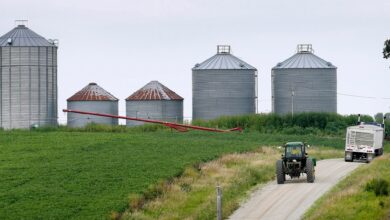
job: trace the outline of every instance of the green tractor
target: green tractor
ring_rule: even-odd
[[[283,184],[286,179],[286,175],[288,175],[292,178],[300,178],[301,174],[306,173],[307,178],[307,182],[313,183],[315,179],[315,174],[316,158],[309,158],[306,152],[306,147],[311,147],[302,142],[289,142],[284,145],[284,154],[282,154],[282,159],[276,162],[276,168],[277,184]]]

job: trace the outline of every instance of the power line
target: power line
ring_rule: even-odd
[[[385,97],[381,97],[365,96],[350,94],[342,93],[338,93],[336,94],[346,96],[359,98],[374,99],[386,99],[386,100],[390,99],[390,98]]]
[[[337,92],[337,95],[353,97],[359,98],[372,99],[382,99],[389,100],[390,98],[386,97],[380,97],[366,96],[351,94],[345,93],[341,93]],[[334,92],[334,90],[322,90],[316,89],[312,87],[310,87],[303,85],[301,85],[295,88],[304,88],[307,90],[310,90],[314,92]],[[294,90],[297,91],[296,89]]]
[[[372,99],[376,99],[377,97],[366,96],[356,95],[350,94],[340,93],[336,93],[339,95],[347,96],[351,97],[362,98]]]

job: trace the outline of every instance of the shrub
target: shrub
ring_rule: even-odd
[[[380,195],[388,196],[389,192],[388,191],[389,184],[388,181],[385,180],[380,178],[374,178],[376,179],[372,179],[366,184],[365,189],[365,191],[369,192],[373,191],[374,192],[376,196],[382,196]]]
[[[385,130],[387,137],[390,137],[390,121],[386,121],[385,124]]]
[[[237,127],[238,126],[244,129],[255,130],[264,133],[273,133],[280,132],[286,134],[333,134],[340,135],[345,133],[346,127],[357,124],[358,119],[358,115],[351,115],[345,116],[334,113],[326,113],[308,112],[306,113],[298,113],[293,116],[289,114],[283,115],[279,115],[271,113],[269,114],[254,114],[235,116],[223,116],[209,121],[201,120],[195,120],[191,123],[195,125],[210,127],[227,128]],[[372,116],[363,115],[360,120],[367,122],[372,122],[373,120]]]

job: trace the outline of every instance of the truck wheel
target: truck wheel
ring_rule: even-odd
[[[306,161],[306,170],[307,178],[307,182],[312,183],[314,182],[315,178],[315,172],[313,162],[309,157]]]
[[[285,180],[285,174],[283,168],[283,162],[282,160],[278,160],[276,163],[276,171],[277,183],[279,184],[283,184]]]
[[[374,156],[374,154],[367,154],[367,163],[369,163],[373,160]]]
[[[348,162],[352,162],[353,160],[353,153],[351,152],[345,152],[345,161]]]

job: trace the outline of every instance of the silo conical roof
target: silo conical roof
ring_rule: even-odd
[[[19,25],[7,33],[0,37],[0,46],[36,46],[51,47],[56,46],[54,43],[50,42],[43,37],[34,32],[24,25]]]
[[[133,100],[131,101],[138,100],[183,100],[183,98],[159,82],[157,81],[151,81],[143,87],[135,92],[126,99],[127,100]]]
[[[118,99],[95,83],[89,83],[89,84],[75,94],[66,100],[69,101],[118,101]]]
[[[218,45],[217,48],[217,54],[199,64],[196,64],[193,70],[199,70],[220,69],[225,69],[236,70],[241,69],[256,70],[256,68],[247,63],[231,54],[230,51],[230,46],[226,45]]]
[[[311,45],[309,44],[303,44],[297,46],[297,53],[295,54],[291,57],[284,61],[277,64],[273,69],[280,69],[301,68],[327,68],[325,69],[334,68],[338,68],[331,63],[315,55]]]

